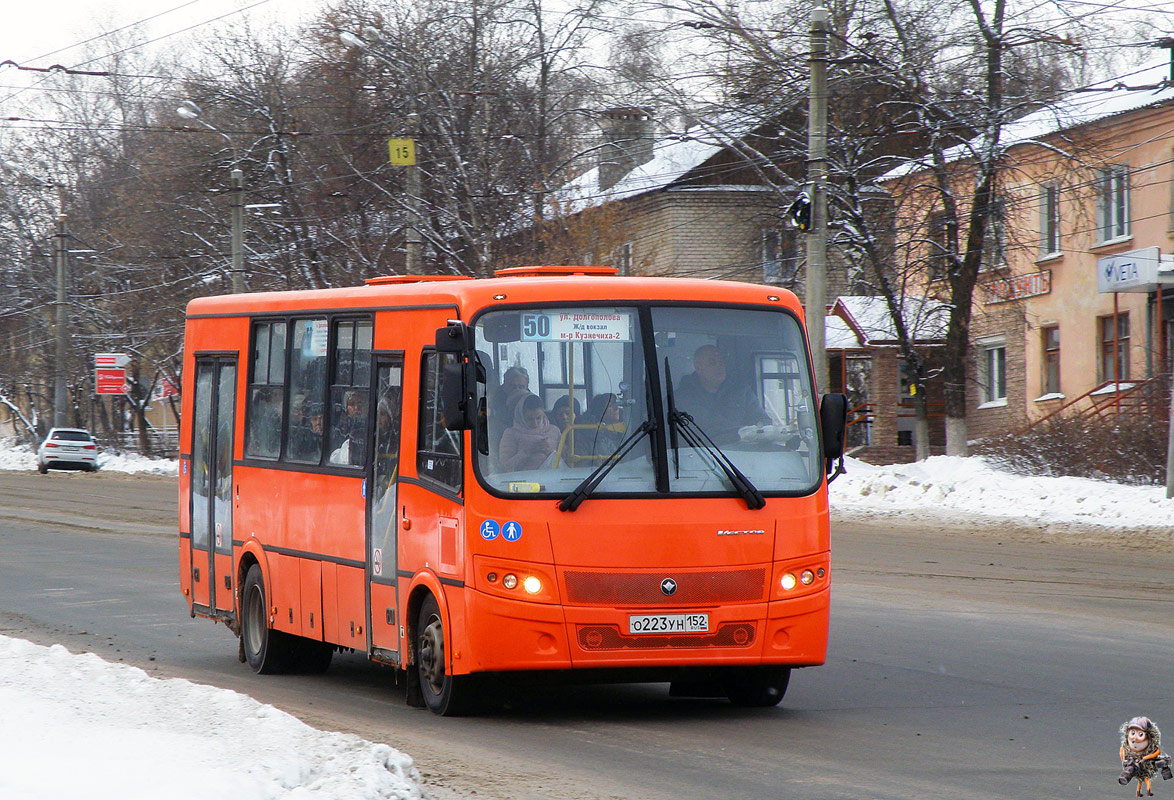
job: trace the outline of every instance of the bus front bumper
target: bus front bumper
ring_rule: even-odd
[[[465,643],[463,658],[453,662],[454,673],[512,671],[774,664],[796,666],[822,665],[826,658],[830,590],[826,589],[789,600],[686,610],[708,615],[708,630],[703,633],[630,634],[629,616],[650,613],[647,609],[560,606],[517,601],[474,592],[466,608]]]

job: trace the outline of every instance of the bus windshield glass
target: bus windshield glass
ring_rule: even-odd
[[[485,422],[475,449],[479,476],[491,491],[511,495],[566,496],[602,465],[608,467],[593,491],[594,496],[643,494],[724,495],[746,492],[740,473],[758,493],[800,495],[816,490],[823,475],[806,350],[798,319],[786,312],[739,307],[647,305],[604,307],[548,307],[485,312],[475,322],[480,400]]]

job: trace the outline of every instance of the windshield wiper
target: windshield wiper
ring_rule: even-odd
[[[669,443],[673,453],[675,478],[680,479],[680,465],[678,439],[678,432],[677,411],[675,406],[673,385],[669,360],[667,355],[664,360],[666,391],[668,410]]]
[[[656,423],[650,419],[644,422],[631,434],[594,470],[567,496],[559,502],[558,508],[563,511],[574,511],[588,495],[592,493],[612,469],[633,449],[640,439],[649,434],[657,428]]]
[[[680,430],[681,435],[690,446],[705,451],[728,478],[735,489],[742,496],[750,510],[756,510],[764,507],[766,503],[763,495],[745,475],[737,468],[733,462],[710,438],[688,413],[680,412],[670,408],[669,415],[670,423]]]

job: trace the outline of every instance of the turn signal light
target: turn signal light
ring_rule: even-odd
[[[806,569],[801,572],[799,580],[804,586],[810,585],[814,582],[815,578],[813,571],[809,569]]]
[[[516,575],[512,573],[507,573],[502,579],[502,585],[507,589],[514,589],[518,584],[518,579]]]

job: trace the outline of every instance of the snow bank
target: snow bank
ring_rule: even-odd
[[[861,518],[897,513],[908,519],[943,521],[963,516],[1044,525],[1079,525],[1127,529],[1174,528],[1174,501],[1166,499],[1164,487],[1138,487],[1082,478],[1029,477],[995,470],[979,458],[935,457],[913,464],[878,467],[848,458],[845,473],[830,486],[830,506],[845,516]]]
[[[135,454],[117,454],[106,451],[99,445],[98,454],[99,469],[128,473],[145,473],[167,475],[178,475],[178,462],[174,459],[149,458]],[[0,470],[37,470],[37,459],[35,449],[28,445],[18,445],[7,439],[0,439]]]
[[[48,648],[0,635],[0,774],[0,797],[39,800],[82,797],[92,800],[203,800],[216,796],[247,800],[333,800],[337,798],[422,798],[419,777],[409,757],[387,746],[348,735],[318,731],[283,712],[238,693],[176,679],[160,680],[135,667],[107,662],[93,654],[73,655],[58,644]]]

